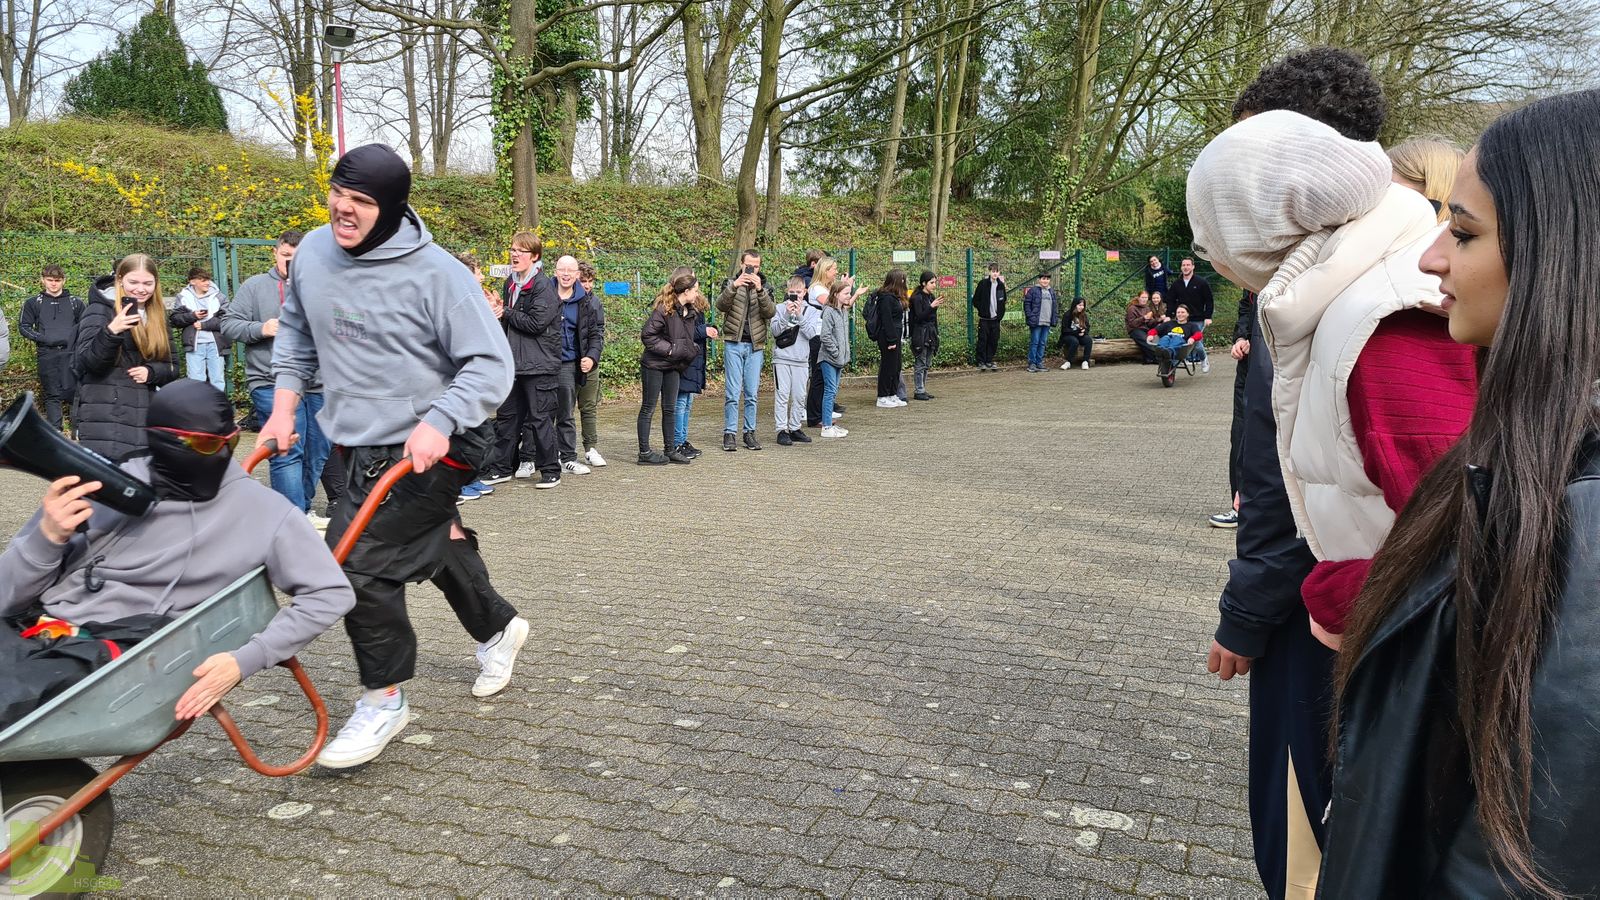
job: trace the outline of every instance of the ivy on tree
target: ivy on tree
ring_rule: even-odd
[[[92,61],[65,85],[65,98],[71,114],[103,118],[129,114],[145,120],[189,129],[227,131],[227,118],[219,92],[209,81],[206,66],[197,60],[192,62],[172,20],[158,11],[143,16],[133,30],[119,37],[114,47]]]

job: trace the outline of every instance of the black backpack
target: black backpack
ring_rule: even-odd
[[[875,342],[879,340],[880,323],[879,318],[879,292],[874,292],[869,297],[863,309],[863,314],[868,338]]]

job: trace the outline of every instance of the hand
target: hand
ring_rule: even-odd
[[[205,309],[200,309],[195,311],[196,319],[199,320],[205,320],[209,315],[209,310]]]
[[[127,371],[128,375],[135,383],[142,384],[147,383],[150,375],[149,367],[141,366],[129,368]]]
[[[43,498],[39,529],[44,536],[55,544],[66,544],[81,524],[88,521],[92,513],[92,506],[86,496],[102,488],[102,482],[96,481],[81,484],[81,476],[69,475],[51,482]]]
[[[185,692],[176,705],[176,720],[193,719],[205,713],[236,685],[241,681],[240,667],[232,653],[222,652],[209,657],[191,673],[199,680]]]
[[[1210,673],[1217,674],[1222,681],[1228,681],[1236,675],[1247,675],[1254,659],[1233,653],[1222,646],[1214,638],[1208,657],[1207,669]]]
[[[580,370],[586,374],[592,372],[595,366],[595,362],[592,358],[584,357],[580,361]]]
[[[936,298],[931,301],[930,306],[936,308],[940,306],[943,302],[943,298]]]
[[[279,328],[279,319],[275,317],[262,323],[262,330],[261,332],[263,337],[274,337],[278,334]]]
[[[708,339],[717,339],[719,336],[719,330],[713,326],[708,326],[706,329]]]
[[[449,452],[449,438],[427,423],[420,421],[404,444],[404,452],[411,460],[414,472],[420,474],[430,468]]]
[[[1310,622],[1311,632],[1317,640],[1330,649],[1336,651],[1340,650],[1342,643],[1342,635],[1329,632],[1313,619]]]
[[[268,440],[275,441],[277,446],[277,455],[281,456],[287,453],[299,439],[299,435],[295,432],[295,408],[286,404],[275,405],[273,413],[258,433],[258,444],[265,445]]]
[[[108,330],[113,334],[121,334],[140,324],[141,318],[137,312],[125,310],[112,319],[108,324]]]
[[[1250,343],[1248,339],[1240,339],[1235,342],[1230,351],[1230,355],[1236,360],[1242,360],[1250,353]]]
[[[502,302],[501,304],[495,304],[491,307],[494,317],[498,320],[503,318],[504,310],[504,306]]]
[[[889,345],[884,349],[889,350],[894,350],[898,348],[898,344],[893,345]]]

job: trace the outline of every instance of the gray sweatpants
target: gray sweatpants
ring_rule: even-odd
[[[775,411],[776,428],[779,432],[800,430],[804,424],[806,400],[809,376],[808,368],[806,364],[793,365],[778,363],[775,367],[776,394]]]

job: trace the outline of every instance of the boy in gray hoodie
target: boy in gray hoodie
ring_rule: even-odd
[[[199,661],[196,683],[177,704],[178,719],[199,716],[241,679],[296,654],[353,607],[356,599],[345,576],[310,523],[281,496],[248,477],[231,459],[238,432],[227,397],[204,382],[182,380],[163,389],[152,399],[147,418],[150,455],[125,462],[122,468],[153,486],[160,500],[141,518],[124,515],[85,498],[101,485],[70,476],[53,481],[40,509],[0,556],[0,618],[19,627],[0,626],[0,727],[7,726],[182,613],[200,604],[255,568],[264,566],[271,583],[291,599],[266,627],[239,649]]]
[[[770,330],[779,344],[774,353],[775,391],[775,414],[778,445],[783,446],[812,442],[803,430],[809,376],[811,340],[821,334],[821,309],[806,303],[806,282],[802,276],[790,276],[787,286],[785,302],[777,308]],[[780,344],[783,340],[791,340],[787,347]]]
[[[326,403],[318,421],[340,452],[347,478],[345,498],[333,509],[326,539],[335,545],[382,473],[394,464],[409,465],[414,473],[399,481],[344,564],[358,601],[345,620],[365,691],[349,721],[318,757],[323,766],[343,768],[373,760],[409,721],[409,709],[399,684],[413,677],[418,643],[406,610],[405,584],[429,579],[437,586],[476,642],[480,674],[472,689],[474,696],[488,697],[505,688],[530,626],[493,588],[473,533],[461,524],[456,500],[486,462],[494,441],[488,418],[512,389],[512,350],[469,270],[436,243],[408,201],[411,179],[405,163],[387,146],[372,143],[343,154],[330,177],[329,224],[306,235],[293,261],[273,355],[276,391],[272,414],[259,437],[289,447],[300,396],[320,370]]]

